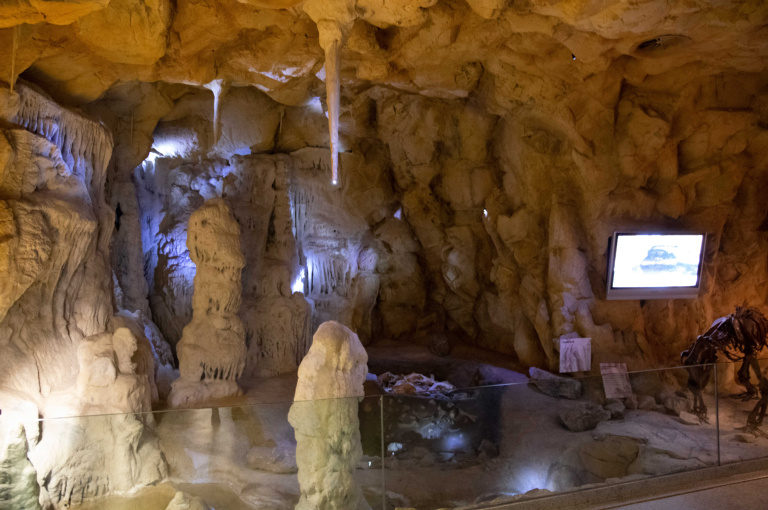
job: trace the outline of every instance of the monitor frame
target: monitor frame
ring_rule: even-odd
[[[607,259],[606,284],[606,300],[638,300],[661,299],[690,299],[697,298],[702,284],[704,259],[708,233],[699,231],[621,230],[613,233],[609,240]],[[630,236],[633,235],[697,235],[702,237],[697,274],[697,282],[695,286],[685,287],[647,287],[617,288],[613,287],[616,247],[620,236]]]

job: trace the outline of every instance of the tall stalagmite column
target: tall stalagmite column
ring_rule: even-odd
[[[245,261],[241,250],[239,227],[227,203],[221,197],[209,200],[190,216],[187,236],[187,245],[192,261],[197,265],[192,303],[193,313],[192,321],[184,328],[181,340],[177,345],[180,373],[180,378],[174,382],[167,402],[174,407],[187,407],[199,402],[241,393],[236,381],[244,370],[246,355],[244,326],[237,314],[241,303],[242,285],[241,276]]]
[[[321,324],[314,336],[311,348],[299,367],[296,394],[287,419],[296,431],[296,458],[301,495],[295,510],[371,510],[355,482],[353,475],[362,453],[358,415],[358,398],[364,395],[363,385],[367,372],[367,354],[355,333],[340,323],[331,321]]]

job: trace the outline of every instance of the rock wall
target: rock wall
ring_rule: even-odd
[[[372,230],[396,208],[380,144],[368,144],[341,155],[342,185],[334,189],[326,175],[330,164],[329,151],[312,147],[327,139],[322,130],[322,105],[318,102],[302,108],[284,108],[253,89],[231,88],[220,96],[221,139],[213,141],[212,94],[191,88],[177,96],[171,113],[160,119],[154,130],[151,155],[135,169],[132,184],[137,189],[145,274],[149,285],[149,301],[152,317],[173,345],[191,316],[191,287],[195,269],[186,246],[186,224],[192,212],[208,199],[221,196],[228,204],[241,228],[241,243],[247,261],[243,271],[243,305],[239,314],[245,326],[248,351],[245,374],[267,376],[295,370],[309,347],[311,332],[324,320],[337,319],[356,328],[368,342],[378,326],[374,311],[382,272],[399,274],[400,265],[391,260],[383,266],[382,245]],[[128,264],[116,268],[117,279],[131,283]],[[401,293],[388,299],[392,308],[414,299]],[[409,274],[420,274],[414,257],[408,268]],[[286,151],[273,154],[249,154],[271,148]]]
[[[4,129],[1,143],[4,147],[0,186],[3,232],[0,248],[3,252],[0,328],[4,354],[0,366],[3,374],[0,385],[26,394],[42,408],[45,398],[58,389],[73,386],[77,373],[71,369],[77,366],[77,345],[85,337],[104,331],[112,314],[111,282],[108,257],[112,217],[104,202],[104,178],[112,147],[110,134],[96,123],[61,108],[30,88],[20,85],[17,96],[2,88],[3,100],[12,107],[13,114],[6,117],[13,127]]]
[[[767,278],[759,260],[744,260],[734,242],[756,254],[764,240],[756,227],[765,214],[751,189],[764,187],[765,154],[756,141],[765,136],[758,113],[734,113],[727,105],[738,105],[720,75],[704,86],[690,84],[673,95],[646,87],[608,88],[584,100],[590,116],[576,124],[571,117],[520,106],[513,116],[498,96],[485,108],[477,100],[433,98],[374,87],[346,107],[341,119],[341,185],[329,184],[330,154],[314,146],[328,144],[321,130],[322,103],[297,108],[280,106],[252,89],[231,88],[222,98],[222,143],[212,143],[212,94],[191,89],[178,97],[172,112],[155,127],[153,153],[135,172],[152,311],[166,336],[173,340],[190,316],[191,265],[182,243],[187,215],[207,198],[224,196],[244,230],[240,239],[246,254],[243,317],[249,346],[246,374],[271,375],[293,370],[307,348],[309,335],[323,320],[338,320],[356,330],[364,343],[378,337],[422,342],[436,334],[518,357],[523,365],[556,368],[560,338],[585,335],[593,339],[594,362],[627,360],[632,368],[673,364],[689,340],[716,316],[743,302],[763,302],[744,282],[739,292],[723,292],[724,284],[737,281],[736,265],[759,280]],[[616,228],[698,229],[709,233],[704,288],[699,300],[605,301],[605,272],[608,238]],[[253,107],[268,113],[262,123],[243,123],[241,113]],[[277,154],[237,155],[268,148]],[[723,243],[729,243],[730,255],[721,257]]]
[[[378,3],[364,0],[259,3],[221,0],[205,3],[154,1],[137,11],[129,2],[59,2],[56,7],[21,4],[0,10],[0,52],[12,66],[0,75],[9,84],[21,73],[67,104],[80,105],[107,122],[117,141],[108,187],[108,204],[120,212],[112,263],[121,292],[117,305],[154,323],[173,346],[191,317],[192,266],[186,253],[184,228],[190,213],[211,197],[224,197],[243,228],[241,240],[247,258],[241,316],[246,328],[249,375],[270,375],[293,369],[307,348],[311,331],[323,320],[336,319],[356,329],[363,343],[381,337],[426,343],[433,334],[518,357],[524,365],[556,368],[560,339],[575,335],[593,338],[594,361],[628,361],[631,368],[675,364],[679,353],[697,333],[738,304],[766,307],[759,289],[768,278],[763,260],[765,206],[758,198],[765,186],[766,88],[765,5],[740,2],[610,2],[576,6],[567,1],[517,3],[471,0]],[[606,239],[616,228],[698,229],[709,233],[703,292],[698,300],[605,301]],[[338,152],[340,183],[334,188],[328,178]],[[138,39],[127,52],[124,41]]]
[[[64,505],[90,495],[129,490],[164,478],[166,466],[153,433],[153,417],[133,414],[151,411],[151,403],[159,397],[154,378],[155,366],[153,345],[144,334],[146,325],[130,314],[115,315],[109,248],[115,216],[105,202],[105,181],[113,144],[109,131],[102,125],[78,113],[63,108],[29,85],[17,84],[15,92],[0,88],[2,110],[0,145],[0,226],[0,346],[2,350],[0,389],[6,423],[23,422],[33,472],[18,462],[8,470],[22,469],[24,477],[35,471],[40,501],[46,508]],[[64,417],[107,413],[128,413],[113,419]],[[3,494],[12,500],[23,496]],[[38,422],[38,418],[62,418]]]

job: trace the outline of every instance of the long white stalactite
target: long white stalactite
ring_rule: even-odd
[[[220,140],[222,128],[221,111],[221,101],[222,97],[229,89],[230,83],[221,79],[216,79],[205,85],[207,89],[211,90],[214,96],[214,115],[213,126],[214,136],[213,145],[215,146]]]
[[[320,44],[325,53],[325,78],[327,98],[329,131],[331,158],[332,185],[339,185],[339,163],[338,159],[339,145],[340,90],[341,49],[343,34],[340,25],[331,21],[323,21],[318,24]]]
[[[17,48],[18,29],[18,25],[13,27],[12,46],[11,68],[10,83],[10,92],[13,93],[16,79],[15,72],[15,68]]]

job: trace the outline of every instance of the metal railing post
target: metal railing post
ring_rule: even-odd
[[[384,421],[384,395],[380,395],[380,419],[381,451],[381,473],[382,505],[382,510],[387,510],[386,500],[387,502],[386,493],[385,459],[385,444]]]
[[[717,465],[720,466],[721,464],[720,432],[719,411],[719,397],[718,376],[717,363],[714,363],[714,375],[716,406],[716,431],[717,439],[716,437],[717,445]]]

